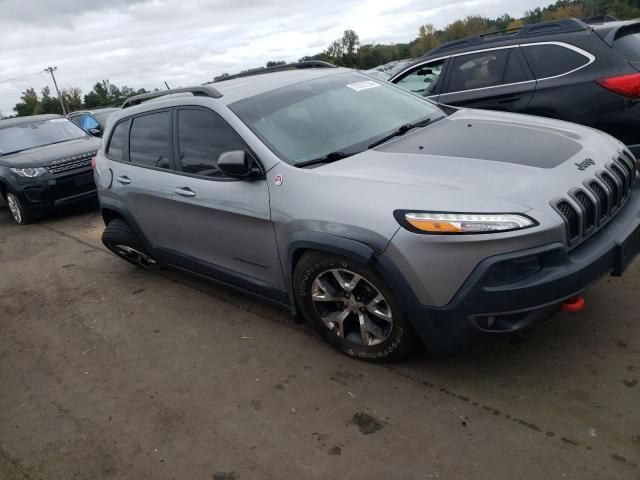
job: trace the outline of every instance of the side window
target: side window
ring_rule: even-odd
[[[519,49],[514,48],[509,50],[509,55],[506,66],[502,83],[504,84],[508,84],[527,81],[532,79],[530,70],[522,58]]]
[[[240,137],[226,122],[215,113],[199,109],[179,109],[178,114],[178,140],[180,156],[180,164],[183,171],[187,173],[211,177],[223,177],[222,173],[217,166],[217,162],[221,153],[232,150],[244,150],[246,146]]]
[[[589,63],[589,59],[583,55],[577,52],[562,46],[550,44],[542,44],[540,45],[522,46],[522,50],[529,65],[538,79],[560,75],[576,69]]]
[[[133,120],[130,132],[129,151],[130,162],[145,166],[169,169],[171,166],[170,162],[171,156],[171,115],[170,111],[164,111],[136,117]]]
[[[80,115],[73,115],[68,117],[72,122],[80,126]]]
[[[502,84],[509,55],[511,49],[500,49],[491,51],[458,56],[454,58],[448,87],[448,92],[453,92],[488,87],[497,86]]]
[[[117,124],[112,133],[106,152],[106,156],[113,160],[123,161],[124,157],[124,150],[129,122],[125,120]]]
[[[80,116],[79,124],[83,129],[87,130],[92,129],[99,128],[99,124],[91,114],[85,113]]]
[[[445,60],[440,60],[431,63],[425,64],[415,69],[395,83],[405,89],[426,97],[434,94],[439,83],[440,83]]]

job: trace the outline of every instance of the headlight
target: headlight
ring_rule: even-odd
[[[499,232],[503,232],[523,229],[538,225],[532,218],[519,214],[452,213],[418,212],[396,211],[395,215],[400,224],[409,230],[419,233],[438,234],[475,234]]]
[[[46,168],[39,167],[37,168],[9,168],[13,173],[19,176],[30,178],[34,178],[42,175],[48,172],[47,171]]]

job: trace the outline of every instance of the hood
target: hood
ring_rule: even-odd
[[[619,141],[599,131],[566,122],[531,116],[488,111],[463,109],[442,120],[393,140],[379,147],[317,169],[318,173],[369,181],[404,185],[407,191],[422,187],[421,205],[414,205],[410,208],[449,211],[502,211],[506,208],[521,212],[548,205],[551,200],[566,195],[568,191],[590,178],[624,146]]]
[[[48,165],[54,161],[77,155],[92,153],[98,150],[100,146],[100,140],[93,137],[88,136],[82,138],[44,146],[0,157],[0,164],[16,168],[43,167]]]

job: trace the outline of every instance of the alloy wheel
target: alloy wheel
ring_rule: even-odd
[[[7,193],[7,203],[14,220],[17,224],[21,224],[23,220],[22,214],[19,202],[17,198],[11,193]]]
[[[119,255],[128,260],[144,268],[150,268],[151,266],[156,264],[156,262],[153,258],[146,254],[127,245],[118,244],[113,246],[113,250]]]
[[[311,290],[311,299],[315,309],[322,321],[334,334],[350,343],[360,346],[374,346],[382,343],[389,338],[393,325],[393,320],[391,308],[384,296],[373,284],[358,274],[349,270],[337,268],[325,270],[314,278]]]

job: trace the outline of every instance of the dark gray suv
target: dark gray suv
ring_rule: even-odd
[[[144,267],[167,265],[198,273],[279,303],[313,323],[324,338],[343,352],[359,358],[386,360],[407,356],[421,340],[432,350],[458,348],[481,336],[512,333],[539,323],[561,310],[578,311],[584,305],[579,293],[607,274],[621,275],[640,250],[640,199],[636,160],[621,142],[601,132],[565,122],[515,114],[443,107],[400,88],[358,72],[316,64],[305,64],[204,86],[132,97],[109,120],[95,170],[105,227],[103,242],[115,254]]]

